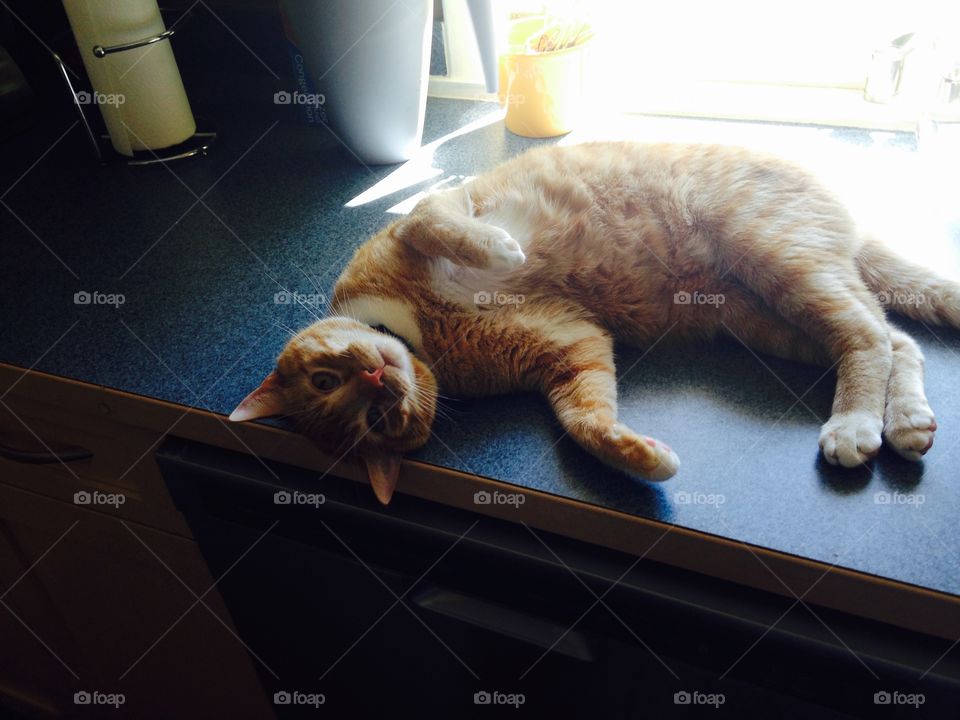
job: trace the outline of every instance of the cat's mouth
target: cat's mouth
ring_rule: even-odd
[[[398,438],[406,430],[416,389],[409,364],[387,353],[380,352],[384,362],[381,371],[382,388],[373,398],[365,413],[364,421],[369,432],[382,435],[388,438]]]

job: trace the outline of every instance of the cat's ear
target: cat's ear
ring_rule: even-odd
[[[277,374],[274,370],[263,381],[260,385],[245,397],[229,416],[229,420],[233,422],[242,422],[256,419],[284,414],[285,410],[285,403]]]
[[[379,501],[385,505],[389,503],[396,487],[402,458],[399,453],[379,453],[375,454],[364,455],[359,458],[366,469],[368,478]]]

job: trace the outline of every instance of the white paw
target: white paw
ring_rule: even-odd
[[[831,464],[846,467],[853,467],[863,464],[876,455],[881,445],[882,420],[866,412],[851,412],[833,415],[823,426],[820,434],[819,443],[825,458]]]
[[[671,449],[659,442],[656,448],[658,458],[661,462],[648,476],[651,481],[664,481],[674,476],[678,470],[680,465],[680,460],[676,453]]]
[[[908,460],[917,461],[932,447],[937,426],[933,412],[923,397],[914,397],[891,399],[885,413],[884,434],[887,440],[897,453]]]
[[[502,272],[514,270],[525,262],[526,257],[519,244],[510,234],[501,228],[491,227],[492,234],[487,248],[488,258],[488,268],[493,271]]]
[[[653,449],[659,461],[658,465],[654,467],[652,471],[645,472],[643,476],[652,481],[660,482],[668,479],[675,475],[680,465],[680,460],[676,453],[668,446],[662,442],[649,437],[644,436],[640,439],[647,445]]]

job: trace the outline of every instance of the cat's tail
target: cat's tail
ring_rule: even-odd
[[[960,328],[960,283],[939,276],[935,273],[900,256],[873,238],[865,238],[863,245],[855,258],[861,277],[887,310],[930,324]]]

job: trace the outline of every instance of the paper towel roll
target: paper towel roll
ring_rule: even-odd
[[[163,32],[165,28],[156,0],[62,0],[95,94],[94,98],[102,114],[115,151],[130,157],[135,150],[157,150],[183,142],[196,132],[196,126],[169,41],[161,41],[140,48],[109,54],[102,58],[94,57],[93,48],[136,42]]]

